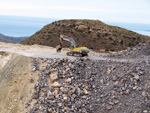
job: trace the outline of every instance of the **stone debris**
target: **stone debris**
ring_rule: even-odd
[[[67,58],[44,59],[40,59],[34,58],[33,67],[35,67],[34,71],[39,71],[39,80],[33,82],[37,82],[35,86],[34,93],[31,100],[33,99],[36,100],[33,106],[29,109],[28,113],[110,113],[135,113],[133,112],[140,113],[150,113],[150,92],[149,87],[150,89],[150,59],[146,59],[146,62],[144,59],[138,60],[135,59],[134,62],[130,62],[113,60],[93,60],[82,58],[78,58],[74,60],[71,60]],[[43,69],[39,70],[40,62],[47,63]],[[25,107],[29,107],[30,103],[28,103]],[[125,58],[125,53],[123,53]],[[146,45],[141,46],[145,47]]]
[[[50,80],[53,82],[58,79],[57,72],[50,74]]]
[[[60,88],[61,85],[57,82],[55,82],[51,85],[55,88]]]

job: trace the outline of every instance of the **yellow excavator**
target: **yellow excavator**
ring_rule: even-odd
[[[69,37],[70,36],[62,35],[61,33],[60,37],[60,41],[59,45],[56,46],[56,50],[57,52],[61,52],[63,41],[67,41],[71,43],[70,52],[67,52],[67,55],[70,56],[75,56],[80,57],[87,56],[89,51],[90,50],[86,47],[78,47],[78,46],[73,38]]]

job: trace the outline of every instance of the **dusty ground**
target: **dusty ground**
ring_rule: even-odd
[[[14,44],[8,43],[8,44],[0,42],[0,51],[5,51],[19,54],[30,57],[34,56],[35,57],[41,56],[40,55],[44,57],[44,56],[46,57],[47,55],[47,58],[49,54],[49,56],[51,55],[55,55],[56,51],[56,49],[52,47],[45,46],[35,45],[30,46],[18,44]],[[65,55],[65,51],[62,51],[61,54],[64,55]]]
[[[34,57],[47,58],[67,58],[65,57],[75,59],[74,57],[66,56],[66,53],[70,50],[67,48],[63,48],[61,52],[62,53],[56,53],[56,49],[52,47],[37,45],[30,45],[32,46],[18,44],[6,43],[8,44],[1,42],[0,43],[0,51],[5,51],[10,53],[14,53],[22,55],[29,57],[33,57],[36,58]],[[94,59],[95,57],[100,55],[102,55],[93,51],[90,51],[89,56],[89,58]],[[94,56],[92,55],[96,56],[94,57],[92,57]]]

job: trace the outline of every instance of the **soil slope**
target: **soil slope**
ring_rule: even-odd
[[[108,25],[98,20],[60,20],[62,21],[57,21],[52,23],[45,26],[39,31],[37,32],[29,38],[22,42],[20,43],[25,44],[31,45],[33,44],[37,44],[49,46],[54,47],[59,44],[59,40],[60,34],[62,34],[73,37],[79,46],[85,46],[96,51],[117,51],[125,49],[128,47],[132,47],[136,45],[140,42],[142,42],[146,41],[150,39],[150,37],[144,36],[136,33],[119,27],[113,26]],[[64,43],[65,48],[67,45],[69,48],[70,44],[68,43]]]
[[[35,76],[31,75],[31,59],[23,56],[13,55],[11,59],[9,61],[0,71],[0,90],[1,88],[0,95],[0,112],[3,113],[19,113],[23,111],[24,112],[26,111],[25,106],[25,102],[29,100],[27,99],[32,96],[29,94],[31,93],[34,87],[29,81],[31,78]]]

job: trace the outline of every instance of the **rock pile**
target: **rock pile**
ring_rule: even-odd
[[[123,52],[118,52],[118,53],[114,55],[110,55],[113,57],[118,58],[135,58],[133,59],[138,58],[142,58],[143,59],[147,57],[150,58],[150,41],[149,41],[145,43],[139,43],[136,47],[132,48],[128,47],[127,50],[121,51]]]
[[[30,109],[28,113],[71,113],[109,113],[107,112],[116,113],[126,113],[124,112],[131,113],[139,113],[143,112],[146,113],[150,112],[150,60],[146,61],[130,62],[121,62],[104,60],[94,61],[90,60],[86,58],[78,58],[75,60],[71,60],[66,58],[64,59],[43,59],[33,58],[33,72],[39,72],[39,79],[35,86],[35,91],[30,101],[26,103],[26,107],[30,107]],[[30,106],[30,104],[33,100],[35,101],[34,105]],[[42,63],[47,64],[40,69]]]

